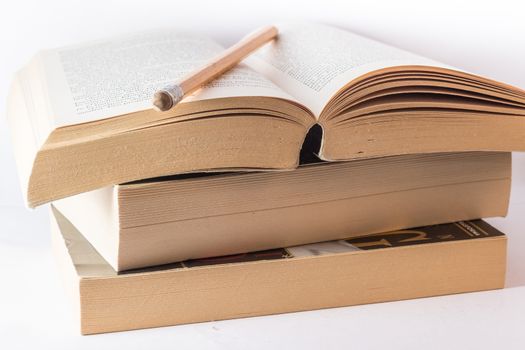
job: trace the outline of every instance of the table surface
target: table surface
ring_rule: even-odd
[[[223,2],[203,1],[178,6],[174,1],[149,1],[147,6],[138,2],[24,1],[10,2],[0,13],[0,108],[0,252],[0,348],[105,349],[121,348],[140,349],[187,347],[202,348],[320,348],[339,348],[353,345],[359,348],[493,348],[499,346],[520,349],[524,338],[522,328],[525,323],[525,235],[521,232],[525,224],[525,155],[514,154],[512,195],[508,217],[487,220],[507,234],[509,241],[506,288],[501,290],[252,318],[81,337],[78,332],[50,252],[48,212],[46,207],[29,212],[23,206],[3,112],[10,79],[13,73],[39,49],[58,46],[130,31],[172,26],[208,33],[225,44],[230,44],[246,32],[258,26],[286,19],[311,19],[338,25],[464,69],[525,88],[525,49],[523,12],[519,1],[498,1],[496,5],[441,0],[430,11],[416,1],[376,2],[347,2],[323,1],[323,7],[270,0],[252,3],[247,8],[242,1]]]

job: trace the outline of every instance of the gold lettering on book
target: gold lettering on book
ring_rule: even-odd
[[[430,240],[433,238],[428,237],[427,233],[423,231],[411,230],[401,230],[387,233],[383,233],[375,235],[347,240],[346,241],[359,248],[381,247],[391,247],[393,246]]]

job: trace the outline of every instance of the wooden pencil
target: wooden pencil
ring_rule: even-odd
[[[269,26],[260,29],[246,36],[240,41],[215,57],[204,66],[190,73],[174,84],[170,84],[155,93],[152,102],[155,109],[159,111],[166,111],[172,108],[186,96],[221,75],[225,72],[232,68],[248,55],[266,43],[272,40],[278,35],[278,29],[274,26]]]

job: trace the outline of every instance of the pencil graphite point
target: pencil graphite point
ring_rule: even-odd
[[[152,101],[155,110],[160,111],[166,111],[170,109],[173,105],[173,102],[171,96],[167,93],[163,91],[159,91],[154,94],[153,103]]]

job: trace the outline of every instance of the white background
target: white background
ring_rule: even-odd
[[[225,44],[230,44],[257,26],[288,19],[308,19],[337,25],[455,66],[525,88],[525,13],[519,1],[466,2],[462,1],[301,1],[184,1],[27,1],[3,0],[0,11],[0,349],[35,348],[63,349],[166,348],[315,348],[420,348],[524,348],[525,304],[525,187],[525,156],[514,156],[514,178],[510,212],[507,218],[490,220],[495,225],[509,234],[509,253],[507,288],[503,290],[291,314],[198,324],[84,337],[79,336],[59,281],[50,252],[47,208],[30,211],[23,208],[5,118],[5,101],[10,78],[38,49],[60,46],[122,33],[169,26],[206,33]]]

